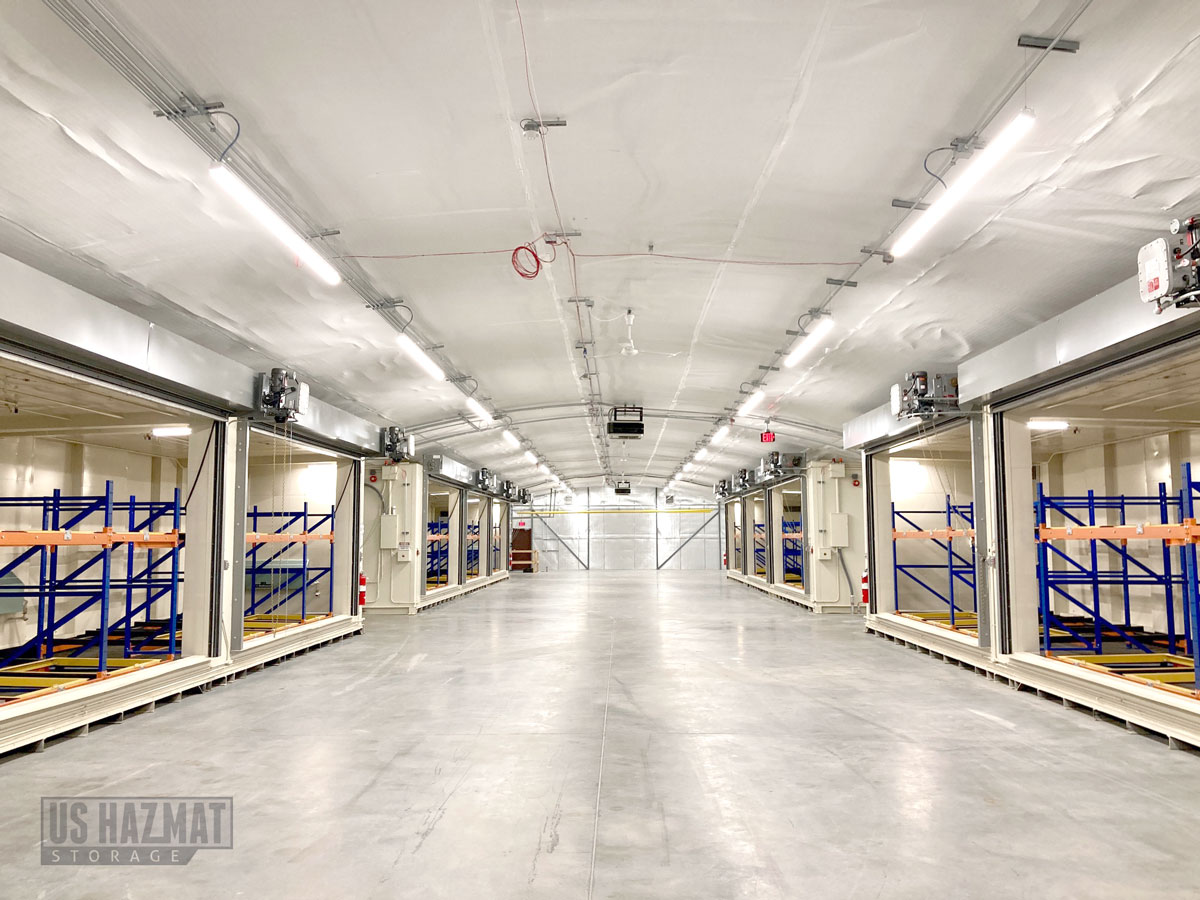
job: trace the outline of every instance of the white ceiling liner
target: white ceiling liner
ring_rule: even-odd
[[[1014,43],[1021,33],[1052,34],[1076,7],[1075,0],[763,2],[662,4],[612,0],[567,4],[525,0],[521,8],[542,115],[569,119],[547,136],[558,196],[579,253],[645,252],[800,261],[854,261],[901,218],[890,198],[915,196],[924,186],[923,154],[970,130],[1028,58]],[[264,167],[309,216],[341,231],[329,250],[368,256],[509,249],[543,231],[557,229],[538,142],[521,136],[516,122],[532,113],[513,3],[427,4],[390,0],[164,3],[159,0],[106,0],[116,19],[204,99],[223,101],[243,122],[238,149]],[[84,263],[68,276],[87,289],[251,365],[294,365],[315,381],[321,394],[385,422],[451,424],[428,431],[455,450],[529,483],[534,474],[494,432],[470,434],[456,389],[431,385],[395,349],[394,332],[346,287],[327,288],[299,269],[207,182],[205,158],[47,8],[27,2],[0,5],[0,217],[0,250],[64,273],[64,251]],[[1020,148],[909,256],[889,267],[873,260],[835,300],[831,351],[767,378],[783,449],[820,445],[820,435],[785,424],[802,421],[831,428],[877,403],[913,359],[961,360],[1089,297],[1132,273],[1137,248],[1175,215],[1197,213],[1195,88],[1199,21],[1166,2],[1095,3],[1066,35],[1083,43],[1079,55],[1051,54],[1027,86],[1039,123]],[[617,472],[667,477],[787,339],[797,316],[829,295],[824,278],[846,275],[847,267],[761,268],[628,257],[579,260],[579,292],[593,299],[603,398],[680,414],[650,419],[646,440],[612,447]],[[563,260],[531,282],[518,279],[503,255],[360,261],[382,293],[409,299],[421,327],[564,476],[594,476],[600,471],[582,412],[571,281]],[[696,473],[705,482],[761,454],[759,444],[742,442]],[[620,357],[624,309],[634,308],[637,357]],[[1022,91],[996,122],[1000,125],[1026,101]]]

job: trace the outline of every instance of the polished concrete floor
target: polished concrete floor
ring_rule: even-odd
[[[0,897],[57,898],[555,898],[1168,898],[1200,895],[1200,759],[863,633],[860,619],[815,616],[708,573],[599,573],[525,576],[413,617],[371,619],[367,633],[178,703],[0,763]],[[41,868],[38,864],[38,797],[58,795],[232,795],[235,807],[235,849],[202,852],[185,868]]]

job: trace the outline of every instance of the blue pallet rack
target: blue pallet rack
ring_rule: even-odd
[[[949,612],[949,623],[952,628],[956,626],[956,614],[969,612],[977,614],[977,601],[975,585],[976,561],[974,538],[930,538],[931,543],[944,553],[944,561],[929,563],[901,563],[898,546],[900,542],[893,537],[893,585],[896,610],[900,612],[900,584],[902,575],[923,590],[947,605]],[[930,532],[942,528],[949,530],[974,530],[974,503],[955,504],[948,494],[943,509],[897,509],[896,504],[892,504],[892,532],[904,530],[900,526],[908,526],[919,532]],[[944,592],[929,583],[929,575],[945,572],[946,587]],[[969,540],[969,555],[959,552],[954,545],[956,540]],[[964,590],[970,597],[970,610],[961,602],[961,594]]]
[[[310,565],[308,540],[297,540],[266,544],[252,544],[246,555],[246,573],[250,601],[242,615],[268,616],[299,596],[301,621],[306,619],[311,611],[323,615],[331,614],[333,601],[333,540],[330,544],[328,564],[323,566]],[[303,535],[328,533],[332,531],[336,508],[331,506],[328,512],[311,512],[306,501],[298,511],[260,510],[256,504],[247,514],[249,532],[290,535],[298,525]],[[327,610],[309,610],[308,591],[323,580],[327,582]],[[285,560],[284,555],[297,546],[301,547],[299,560]],[[260,596],[257,586],[264,581],[269,589]]]
[[[800,519],[782,521],[782,535],[783,577],[784,583],[789,583],[789,576],[795,576],[799,583],[803,585],[804,577],[803,523]],[[793,538],[788,535],[799,535]]]
[[[60,649],[69,658],[96,655],[98,672],[106,671],[113,639],[120,640],[123,656],[176,655],[183,540],[181,530],[183,512],[178,488],[170,501],[115,500],[113,481],[107,481],[104,495],[72,496],[57,490],[46,496],[0,498],[0,510],[35,510],[41,513],[42,531],[71,533],[114,531],[127,524],[128,533],[161,533],[167,521],[177,536],[172,546],[152,547],[128,539],[95,549],[81,545],[77,551],[83,558],[67,572],[53,546],[29,546],[0,569],[0,578],[36,567],[37,578],[20,587],[9,582],[0,587],[0,597],[38,600],[36,634],[23,644],[0,651],[0,669],[20,662],[54,657]],[[89,634],[60,639],[58,631],[88,610],[98,609],[99,627]],[[154,603],[166,599],[170,608],[167,621],[152,627],[150,618]],[[124,615],[113,622],[114,600],[124,595]],[[125,560],[124,577],[114,573],[114,561]],[[75,604],[60,615],[59,608],[74,599]]]
[[[1043,654],[1051,654],[1055,629],[1068,634],[1083,651],[1102,654],[1106,635],[1143,652],[1162,652],[1131,622],[1130,587],[1145,586],[1163,588],[1166,605],[1167,642],[1170,653],[1176,652],[1178,638],[1175,611],[1176,591],[1193,600],[1184,604],[1184,638],[1189,653],[1193,652],[1190,606],[1194,606],[1195,587],[1189,584],[1187,556],[1195,554],[1195,545],[1180,547],[1178,565],[1173,565],[1171,545],[1162,540],[1161,567],[1157,568],[1130,554],[1124,539],[1082,538],[1088,547],[1082,557],[1039,537],[1041,527],[1056,527],[1055,517],[1070,527],[1092,527],[1103,524],[1128,525],[1131,515],[1151,511],[1163,526],[1189,519],[1190,492],[1170,495],[1164,483],[1159,483],[1157,495],[1097,495],[1093,490],[1081,495],[1047,496],[1042,483],[1037,484],[1035,515],[1039,530],[1037,566]],[[1090,633],[1052,612],[1051,597],[1063,598],[1091,619]],[[1120,624],[1101,615],[1102,588],[1120,588],[1123,610]],[[1102,548],[1117,555],[1117,568],[1108,568],[1101,558]],[[1096,520],[1114,513],[1118,521],[1101,523]],[[1190,480],[1190,463],[1184,466],[1185,482]],[[1053,568],[1055,561],[1065,564],[1063,568]]]
[[[766,575],[766,528],[765,523],[757,523],[753,525],[754,541],[754,552],[753,557],[754,571],[750,574],[761,575]]]
[[[466,557],[466,578],[477,577],[480,573],[481,560],[480,555],[480,525],[476,523],[468,523],[467,528]]]
[[[436,520],[427,523],[428,540],[427,545],[426,580],[428,585],[441,586],[449,583],[449,547],[447,538],[449,534],[449,520]]]

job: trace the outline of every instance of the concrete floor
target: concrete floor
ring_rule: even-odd
[[[815,616],[709,573],[598,573],[525,576],[413,617],[371,619],[365,634],[173,705],[0,764],[0,896],[58,898],[498,898],[1068,898],[1195,897],[1200,889],[1200,759],[863,633],[860,619]],[[37,851],[39,795],[233,795],[235,849],[202,852],[185,868],[40,868]]]

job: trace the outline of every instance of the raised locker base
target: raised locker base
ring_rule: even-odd
[[[1193,750],[1200,748],[1200,701],[1108,674],[1093,671],[1030,653],[1018,653],[995,660],[966,637],[915,621],[885,614],[866,616],[865,625],[867,632],[897,642],[951,664],[956,664],[992,679],[1004,682],[1015,689],[1031,691],[1071,708],[1077,708],[1137,732],[1160,736],[1171,748]]]
[[[808,593],[786,585],[769,584],[761,579],[726,570],[725,574],[730,579],[767,594],[773,597],[802,607],[814,613],[851,613],[855,611],[851,605],[843,603],[822,603],[813,599]]]
[[[91,683],[57,693],[0,706],[0,753],[28,747],[38,750],[47,739],[71,733],[86,734],[90,725],[122,717],[127,713],[153,709],[156,703],[178,701],[186,691],[203,691],[275,662],[363,631],[363,620],[356,616],[336,616],[311,624],[289,629],[258,639],[227,662],[195,657],[165,662],[146,669]]]
[[[415,614],[422,610],[454,599],[508,579],[509,572],[501,572],[489,576],[476,578],[466,585],[445,587],[436,589],[419,598],[415,605],[375,606],[366,607],[364,611],[369,615],[382,614],[386,615],[403,614]]]

